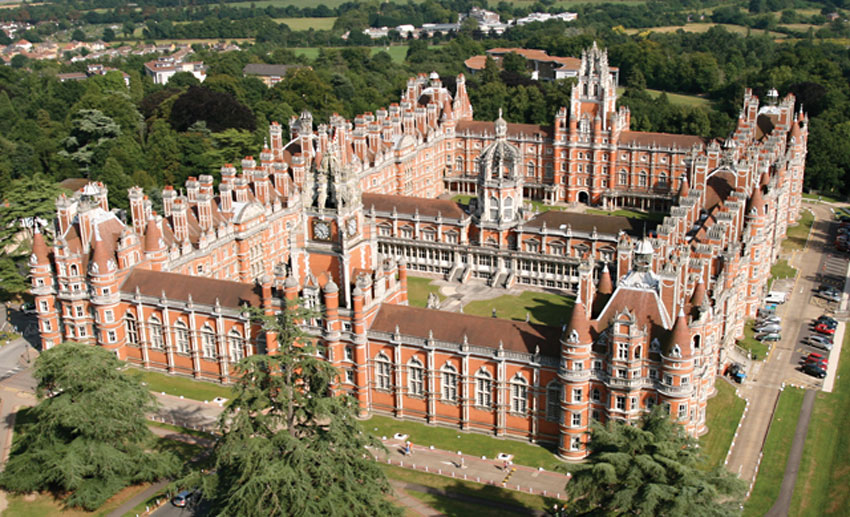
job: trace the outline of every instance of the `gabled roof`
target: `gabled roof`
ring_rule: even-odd
[[[517,352],[534,353],[537,346],[542,355],[558,357],[560,352],[559,339],[559,328],[496,318],[491,318],[383,303],[369,330],[393,333],[397,325],[400,334],[426,339],[432,333],[435,340],[461,344],[465,335],[470,345],[497,349],[501,341],[504,350]]]
[[[513,138],[522,135],[526,137],[538,136],[544,139],[550,139],[553,135],[553,130],[552,126],[548,126],[532,124],[507,123],[507,134],[508,138]],[[495,121],[489,121],[459,120],[456,126],[456,132],[461,133],[468,132],[476,134],[486,134],[495,135]]]
[[[643,229],[642,222],[622,216],[615,216],[579,213],[556,210],[549,210],[538,215],[526,223],[524,227],[533,228],[542,228],[544,222],[548,230],[558,230],[563,225],[568,225],[572,231],[591,233],[595,227],[599,234],[618,235],[621,230],[633,235],[639,235]]]
[[[386,212],[392,212],[394,207],[399,214],[405,214],[414,215],[418,209],[419,215],[425,217],[435,217],[439,214],[445,218],[463,219],[467,216],[457,203],[451,200],[429,199],[423,198],[363,193],[362,200],[364,210],[368,213],[374,205],[375,211]]]
[[[261,299],[258,288],[252,284],[185,275],[173,273],[148,270],[137,267],[132,270],[125,280],[120,289],[122,293],[134,294],[137,287],[142,295],[160,298],[163,292],[169,300],[188,301],[191,295],[193,302],[213,306],[218,298],[222,307],[238,308],[247,303],[249,306],[260,307]]]

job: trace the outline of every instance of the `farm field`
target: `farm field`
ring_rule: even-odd
[[[756,35],[766,33],[776,38],[785,38],[784,34],[772,31],[766,31],[758,29],[750,29],[744,26],[728,24],[700,23],[692,23],[681,26],[666,26],[646,28],[623,29],[625,33],[630,34],[646,33],[653,32],[664,33],[675,32],[681,29],[687,32],[701,33],[706,32],[715,25],[724,27],[730,32],[745,35],[750,31],[750,34]]]
[[[655,98],[663,93],[666,93],[668,99],[671,104],[689,106],[710,107],[711,101],[706,98],[694,95],[682,94],[669,92],[665,92],[660,90],[646,88],[646,91]],[[626,88],[624,87],[617,87],[618,95],[622,95]]]
[[[371,55],[374,55],[381,51],[387,51],[395,63],[401,63],[405,60],[407,52],[407,45],[396,45],[398,46],[382,47],[371,47]],[[318,58],[320,47],[302,47],[300,48],[289,48],[296,56],[303,56],[312,60]],[[334,49],[332,47],[327,49]]]
[[[337,17],[324,17],[324,18],[308,17],[304,18],[276,18],[272,19],[277,23],[285,23],[292,31],[302,31],[311,29],[318,30],[331,30]]]

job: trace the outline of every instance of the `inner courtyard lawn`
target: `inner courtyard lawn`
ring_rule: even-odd
[[[421,277],[408,276],[408,301],[410,306],[421,307],[426,307],[428,295],[435,292],[441,301],[446,298],[439,293],[439,286],[432,284],[433,279]]]
[[[789,514],[799,516],[847,515],[850,504],[850,435],[850,363],[843,353],[838,367],[836,382],[832,393],[821,392],[817,394],[810,423],[807,434]],[[842,352],[850,353],[850,332],[846,332]]]
[[[770,425],[770,429],[763,450],[763,454],[756,481],[751,494],[744,507],[744,517],[762,517],[772,507],[778,496],[793,438],[796,428],[805,390],[796,388],[786,387],[781,393],[777,407]]]
[[[735,392],[735,387],[724,379],[719,378],[715,380],[716,395],[708,400],[706,420],[707,420],[708,433],[699,438],[701,450],[706,460],[706,466],[710,468],[723,465],[739,422],[745,407],[746,401],[738,397]]]
[[[496,298],[471,302],[463,307],[463,312],[467,314],[491,317],[494,309],[498,318],[525,321],[528,314],[530,317],[529,322],[559,327],[569,321],[574,303],[574,298],[559,294],[530,291],[525,291],[517,295],[504,295]]]
[[[430,425],[373,414],[371,418],[362,422],[364,429],[379,438],[384,436],[391,437],[396,433],[407,434],[414,445],[427,447],[432,445],[436,448],[449,451],[460,451],[466,454],[481,457],[494,458],[500,453],[514,454],[514,463],[534,467],[542,467],[547,470],[554,471],[556,467],[566,465],[556,457],[554,452],[541,446],[516,440],[498,438],[478,433],[462,432],[457,429]]]

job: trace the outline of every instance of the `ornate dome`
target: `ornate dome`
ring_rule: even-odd
[[[480,157],[480,176],[483,180],[504,178],[515,179],[520,177],[519,168],[521,161],[521,151],[515,146],[507,142],[507,126],[500,109],[499,116],[495,123],[496,141],[485,148]]]

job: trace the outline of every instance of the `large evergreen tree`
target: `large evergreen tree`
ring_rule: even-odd
[[[147,427],[146,414],[154,408],[155,399],[137,378],[125,375],[118,370],[122,364],[113,354],[103,348],[77,343],[65,343],[42,353],[36,361],[34,375],[38,383],[39,403],[29,411],[32,421],[16,444],[0,478],[0,485],[6,490],[17,493],[47,490],[64,497],[66,504],[95,510],[118,491],[131,484],[152,481],[175,473],[179,464],[174,455],[150,450],[152,435]]]
[[[567,485],[567,492],[571,501],[568,510],[571,515],[637,515],[659,517],[723,517],[740,514],[739,506],[744,484],[723,468],[706,469],[695,440],[687,435],[679,424],[672,422],[663,406],[656,406],[636,427],[612,420],[607,426],[594,425],[591,432],[587,462],[573,472],[571,481]]]
[[[236,372],[240,379],[236,386],[234,399],[220,419],[222,436],[213,450],[215,474],[192,473],[181,482],[185,486],[200,486],[218,515],[252,516],[289,515],[295,516],[332,515],[368,516],[398,515],[398,511],[385,497],[390,488],[382,471],[366,449],[366,445],[381,447],[379,443],[362,430],[356,419],[356,403],[346,395],[333,395],[331,388],[338,375],[337,370],[321,358],[312,338],[304,333],[297,323],[316,316],[292,301],[277,317],[263,317],[266,328],[277,334],[279,350],[268,355],[256,355],[246,358],[237,365]]]

